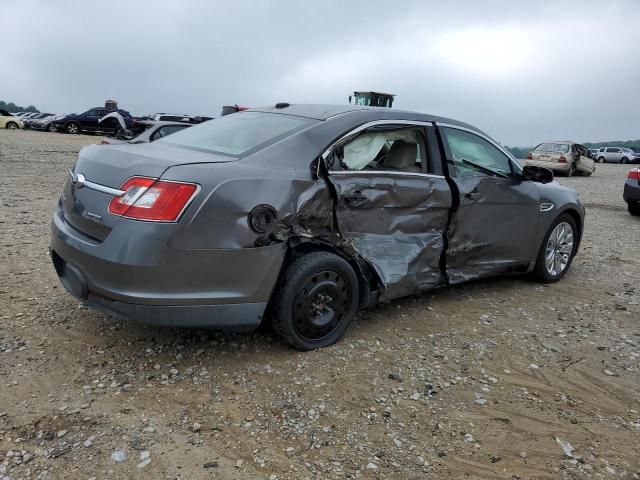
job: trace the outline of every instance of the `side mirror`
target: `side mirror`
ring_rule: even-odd
[[[545,184],[553,181],[554,177],[553,171],[544,167],[532,166],[526,165],[528,166],[523,167],[523,176],[525,180],[527,180]]]

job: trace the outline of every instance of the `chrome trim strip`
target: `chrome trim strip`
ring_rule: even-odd
[[[107,194],[118,197],[122,197],[126,192],[126,191],[109,187],[90,181],[86,179],[83,174],[76,174],[71,170],[69,170],[69,174],[72,184],[75,188],[84,188],[84,187]],[[75,186],[79,178],[82,182],[76,187]]]
[[[359,170],[361,171],[353,170],[347,171],[330,171],[328,175],[360,175],[364,174],[366,175],[371,174],[380,175],[403,176],[412,176],[434,178],[445,178],[444,176],[440,175],[431,174],[415,172],[390,171],[380,170]]]
[[[412,125],[425,127],[433,125],[433,122],[421,121],[400,120],[390,119],[378,120],[365,123],[355,128],[335,141],[323,152],[321,156],[323,160],[327,158],[331,151],[336,145],[341,143],[348,138],[368,128],[379,125],[387,125],[391,126],[396,125]]]
[[[553,210],[555,207],[556,206],[552,203],[541,203],[539,208],[540,212],[547,212]]]
[[[127,192],[122,190],[109,187],[86,180],[85,179],[84,186],[93,190],[118,197],[121,197]]]

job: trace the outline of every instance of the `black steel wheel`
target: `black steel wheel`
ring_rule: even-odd
[[[326,252],[312,252],[296,259],[284,271],[281,283],[273,297],[273,324],[275,332],[287,343],[298,350],[310,350],[331,345],[341,338],[350,324],[358,309],[358,279],[351,265],[340,256]]]

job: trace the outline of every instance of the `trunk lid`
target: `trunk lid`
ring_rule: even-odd
[[[125,144],[121,145],[93,145],[83,148],[73,169],[75,175],[81,174],[87,182],[91,182],[100,186],[118,189],[129,177],[142,176],[157,179],[170,167],[178,165],[204,163],[223,163],[236,160],[235,158],[166,145],[143,144],[137,145]],[[78,184],[74,185],[70,174],[68,174],[61,199],[65,220],[78,231],[98,241],[103,241],[119,221],[129,221],[108,213],[108,207],[113,195],[85,185],[78,188]]]

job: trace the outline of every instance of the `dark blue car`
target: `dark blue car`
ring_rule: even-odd
[[[71,134],[75,134],[83,132],[97,132],[111,134],[115,134],[121,128],[118,122],[115,118],[110,118],[102,122],[98,122],[104,116],[115,111],[102,107],[95,107],[81,114],[70,114],[56,120],[55,124],[57,131]],[[121,109],[116,110],[122,115],[128,128],[133,124],[134,120],[130,113]]]

